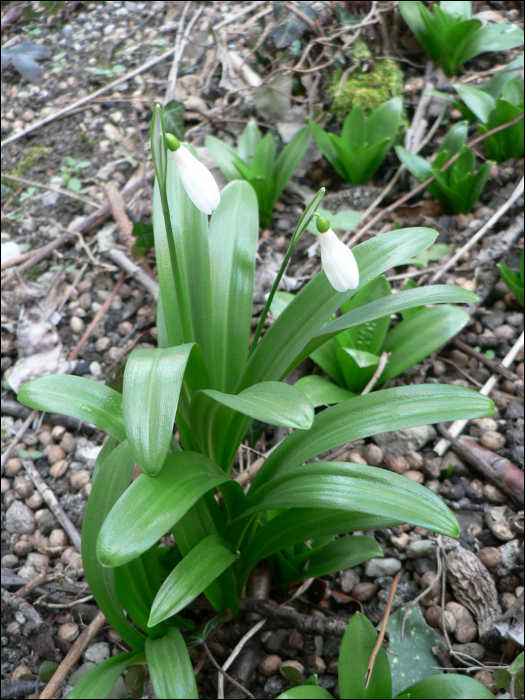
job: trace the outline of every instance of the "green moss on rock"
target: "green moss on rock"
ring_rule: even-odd
[[[21,177],[30,170],[37,161],[45,157],[50,153],[51,149],[50,147],[42,146],[33,146],[25,150],[24,157],[17,166],[10,174],[16,177]]]

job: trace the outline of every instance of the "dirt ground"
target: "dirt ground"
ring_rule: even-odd
[[[334,67],[351,65],[349,49],[359,40],[369,47],[373,58],[359,70],[378,71],[379,58],[390,57],[399,69],[407,125],[412,122],[428,86],[443,90],[451,84],[442,71],[433,69],[391,2],[305,2],[317,19],[304,22],[282,2],[66,2],[55,15],[32,2],[33,17],[21,17],[22,3],[2,3],[2,50],[24,41],[48,49],[30,83],[9,61],[3,66],[1,123],[2,141],[2,449],[11,451],[2,469],[2,697],[35,697],[98,610],[88,590],[75,542],[45,502],[25,468],[29,461],[80,533],[94,465],[105,435],[91,426],[39,413],[13,441],[31,412],[16,401],[12,385],[55,367],[120,388],[127,355],[135,348],[156,346],[155,250],[132,262],[122,283],[122,258],[131,259],[128,223],[151,222],[152,165],[149,138],[152,105],[174,99],[185,103],[184,134],[221,185],[226,181],[205,148],[204,136],[211,133],[235,145],[248,119],[255,118],[262,128],[288,141],[295,129],[325,109],[329,128],[340,129],[329,110]],[[446,383],[480,389],[495,370],[498,381],[491,394],[498,411],[491,417],[471,422],[465,431],[487,449],[523,469],[523,345],[503,374],[495,368],[523,335],[523,309],[501,281],[496,266],[501,261],[516,271],[523,242],[523,197],[521,193],[476,244],[439,279],[476,292],[481,301],[466,306],[472,320],[459,336],[463,349],[452,341],[387,385]],[[351,444],[338,459],[368,463],[373,453],[379,466],[410,475],[440,495],[459,517],[461,549],[473,555],[491,582],[487,596],[493,622],[509,609],[523,630],[523,512],[517,502],[452,449],[442,456],[435,449],[440,437],[433,428],[419,437],[415,448],[406,435],[397,435],[398,447],[366,440]],[[406,526],[372,530],[386,557],[315,581],[292,603],[298,613],[347,621],[359,609],[376,625],[381,621],[399,561],[406,566],[394,599],[394,610],[416,597],[432,581],[437,568],[434,538],[423,528]],[[345,208],[365,213],[391,181],[400,165],[393,149],[369,185],[347,186],[323,157],[312,141],[303,161],[276,206],[271,227],[260,231],[253,315],[253,330],[304,206],[321,185],[328,190],[322,206],[335,213]],[[435,228],[450,251],[424,269],[410,264],[386,272],[396,291],[410,278],[423,285],[509,201],[523,176],[523,157],[493,166],[487,186],[470,214],[455,214],[423,192],[386,214],[360,237],[361,241],[393,228],[420,225]],[[290,686],[281,664],[292,660],[338,698],[337,673],[338,636],[310,634],[276,616],[248,643],[229,672],[257,698],[273,698]],[[482,633],[483,616],[470,613],[452,587],[446,590],[450,642],[482,664],[471,672],[501,697],[509,697],[493,683],[491,665],[509,664],[522,650],[514,639]],[[106,625],[88,647],[54,697],[63,697],[92,664],[128,649],[116,633]],[[283,280],[282,289],[295,292],[321,268],[315,235],[304,233]],[[208,645],[220,665],[258,616],[246,611],[220,629]],[[460,68],[457,78],[476,86],[520,52],[510,51],[481,55]],[[436,127],[420,155],[433,156],[451,123],[462,116],[434,100],[425,111],[426,131]],[[191,650],[201,698],[217,696],[217,672],[202,648]],[[434,588],[420,603],[423,616],[446,647],[438,664],[452,664],[442,632],[439,597]],[[476,2],[474,10],[523,26],[522,2]],[[117,682],[112,697],[153,697],[148,680],[128,677]],[[293,593],[276,588],[264,566],[255,571],[253,586],[266,590],[266,598],[282,603]],[[405,195],[416,183],[405,172],[374,209],[374,216]],[[254,93],[283,70],[288,78],[264,105]],[[18,607],[8,596],[38,576],[39,586],[27,594],[28,609]],[[203,596],[183,614],[201,624],[211,613]],[[280,430],[267,427],[255,449],[268,449],[282,438]],[[107,206],[123,196],[126,210],[117,220]],[[234,69],[230,52],[241,55],[252,73]],[[85,344],[80,342],[87,326],[105,309]],[[176,52],[143,71],[138,70],[174,47]],[[309,359],[299,367],[302,374],[319,371]],[[244,697],[227,681],[226,697]],[[289,42],[282,38],[283,25],[291,33]]]

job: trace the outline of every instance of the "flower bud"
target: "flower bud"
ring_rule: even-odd
[[[183,185],[189,197],[196,207],[202,212],[209,215],[220,204],[220,195],[218,187],[210,171],[196,158],[192,154],[185,146],[181,145],[175,137],[170,134],[166,134],[166,143],[168,147],[172,151],[172,155],[180,176]],[[172,150],[175,145],[175,141],[178,145],[177,150]]]
[[[321,259],[322,265],[328,280],[334,289],[339,292],[345,292],[348,290],[357,288],[359,284],[359,272],[355,258],[351,250],[341,241],[337,237],[330,227],[323,232],[320,231],[318,236],[321,249]],[[318,230],[324,227],[324,222],[329,223],[322,217],[318,217],[317,222]],[[320,224],[320,219],[323,219]]]

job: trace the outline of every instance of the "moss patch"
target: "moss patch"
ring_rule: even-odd
[[[346,72],[347,78],[341,68],[336,69],[331,75],[326,90],[327,94],[332,100],[331,111],[337,121],[342,123],[355,106],[360,106],[367,116],[390,98],[402,96],[403,86],[403,73],[392,59],[377,59],[372,63],[372,54],[365,42],[357,42],[350,54],[355,69]],[[403,113],[401,129],[406,118]],[[365,65],[369,68],[365,71],[361,70]]]
[[[24,158],[10,174],[16,177],[21,177],[31,169],[37,161],[47,156],[52,149],[50,147],[42,146],[33,146],[26,150]]]

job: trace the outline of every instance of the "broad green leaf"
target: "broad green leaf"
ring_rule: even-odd
[[[326,377],[318,375],[307,375],[298,380],[294,386],[302,391],[310,400],[314,407],[330,404],[335,404],[353,397],[356,394],[341,387]]]
[[[441,0],[439,5],[442,10],[448,14],[456,14],[461,16],[465,19],[470,19],[472,15],[472,4],[471,0],[451,1],[453,0]]]
[[[464,144],[468,133],[468,121],[460,121],[453,125],[446,134],[438,150],[438,153],[448,152],[444,162],[457,153]]]
[[[127,644],[136,649],[143,649],[145,640],[143,636],[126,618],[117,594],[114,570],[102,567],[96,556],[96,546],[98,535],[107,516],[118,499],[125,491],[129,484],[134,465],[134,461],[126,441],[110,451],[113,443],[109,440],[98,456],[95,468],[96,476],[93,480],[91,493],[87,503],[82,525],[81,554],[86,579],[98,605],[104,613],[112,626]]]
[[[416,179],[421,183],[428,179],[431,175],[430,171],[431,165],[423,158],[409,151],[401,146],[395,146],[395,152],[399,159]]]
[[[524,42],[524,34],[523,29],[511,24],[501,23],[503,24],[491,24],[480,28],[472,38],[461,54],[461,63],[471,59],[480,54],[489,51],[506,51],[521,46]]]
[[[371,144],[381,140],[385,137],[389,138],[390,142],[386,148],[384,154],[379,155],[376,162],[371,165],[371,168],[377,169],[391,146],[391,144],[397,133],[403,106],[401,98],[395,97],[384,103],[371,114],[367,121],[367,140]]]
[[[350,399],[317,414],[310,430],[306,433],[294,432],[281,442],[267,459],[252,483],[250,495],[274,476],[285,474],[292,466],[299,465],[322,453],[349,442],[381,433],[425,424],[491,415],[494,410],[493,402],[489,398],[469,389],[452,385],[431,385],[424,384],[391,388]]]
[[[356,105],[345,119],[342,130],[341,137],[343,141],[347,146],[350,151],[355,151],[368,142],[367,137],[366,120],[363,112],[360,106]]]
[[[280,426],[306,430],[311,426],[314,416],[313,406],[305,394],[298,389],[288,384],[280,382],[262,382],[246,389],[237,395],[226,394],[212,390],[206,390],[202,392],[219,403],[262,422]]]
[[[335,336],[336,341],[342,348],[353,348],[377,355],[380,351],[390,324],[390,313],[381,318],[351,327]],[[384,275],[379,275],[361,289],[342,306],[341,311],[343,315],[378,299],[385,299],[391,295],[391,288]]]
[[[307,567],[302,572],[301,580],[312,577],[320,577],[357,566],[372,557],[383,557],[383,552],[378,542],[373,537],[359,536],[348,536],[337,539],[314,551],[308,559]],[[295,565],[295,561],[291,561],[292,565]]]
[[[211,460],[199,453],[184,451],[168,455],[160,472],[154,477],[142,474],[134,481],[114,505],[104,523],[99,535],[96,549],[98,559],[103,566],[113,567],[125,564],[146,551],[169,530],[205,492],[229,479]]]
[[[312,133],[317,144],[324,156],[336,170],[343,179],[346,179],[346,172],[344,166],[340,161],[337,151],[331,139],[329,134],[325,131],[311,119],[309,119],[310,126],[312,130]]]
[[[428,625],[422,615],[418,605],[411,605],[408,610],[406,606],[400,608],[390,616],[387,625],[389,644],[388,650],[392,653],[388,655],[392,679],[392,694],[401,693],[406,686],[429,676],[443,673],[435,666],[439,666],[431,648],[439,645],[439,640],[434,629]],[[405,613],[404,636],[401,635]]]
[[[502,93],[502,98],[515,106],[520,106],[523,110],[524,96],[524,86],[522,82],[516,78],[513,78],[504,85]]]
[[[313,507],[289,508],[262,526],[255,534],[242,554],[243,566],[247,568],[259,561],[281,550],[307,540],[327,536],[333,536],[346,532],[392,526],[397,524],[401,524],[402,520],[370,513]]]
[[[243,389],[260,381],[280,379],[307,343],[320,329],[326,321],[342,304],[354,294],[355,289],[341,294],[334,290],[326,278],[325,272],[320,272],[295,296],[293,300],[267,331],[246,364],[240,379],[237,390]],[[387,269],[400,263],[428,247],[435,240],[436,232],[427,228],[413,228],[381,234],[353,248],[360,274],[360,287]]]
[[[292,293],[286,292],[277,291],[275,294],[270,307],[270,313],[276,318],[281,314],[289,303],[293,300],[294,296]]]
[[[333,697],[324,687],[317,685],[306,685],[293,687],[278,696],[276,700],[300,700],[302,699],[321,700],[333,699]]]
[[[239,161],[239,157],[233,149],[221,140],[211,135],[206,135],[205,140],[205,144],[210,154],[228,181],[239,179],[239,172],[235,165]]]
[[[190,343],[164,349],[137,349],[131,353],[125,367],[123,390],[123,412],[129,446],[137,463],[145,473],[154,476],[159,472],[168,453],[184,374],[189,357],[194,345]]]
[[[342,209],[334,216],[330,214],[329,219],[330,226],[335,233],[337,233],[341,230],[348,231],[352,231],[360,221],[361,217],[361,213],[357,211]]]
[[[171,627],[165,636],[155,639],[148,637],[146,644],[145,652],[154,692],[157,698],[175,698],[198,699],[198,692],[192,665],[185,642],[179,630]]]
[[[495,108],[495,100],[485,91],[468,85],[454,84],[456,91],[463,101],[481,122],[488,122],[490,114]]]
[[[213,352],[207,360],[213,387],[226,392],[233,391],[248,355],[256,248],[258,237],[258,208],[256,196],[251,186],[245,182],[238,181],[230,184],[221,191],[221,205],[212,213],[209,238],[212,298],[211,303],[212,316],[210,320],[210,328],[213,338]]]
[[[343,388],[345,385],[344,376],[341,365],[336,354],[340,348],[338,343],[334,339],[324,343],[321,347],[310,353],[311,359],[317,364],[338,384]]]
[[[342,370],[346,387],[350,390],[358,392],[362,391],[375,372],[379,362],[378,356],[368,352],[351,348],[338,348],[337,353],[337,358]]]
[[[391,698],[391,682],[389,666],[386,652],[382,645],[379,649],[371,675],[368,687],[366,687],[366,671],[374,645],[377,640],[378,634],[369,620],[358,611],[353,616],[344,633],[339,656],[338,671],[338,678],[341,697],[350,699],[354,698],[360,700],[369,699]]]
[[[475,679],[457,674],[442,674],[428,677],[404,689],[401,694],[395,697],[401,697],[420,700],[441,700],[442,698],[471,700],[474,699],[493,699],[494,695],[487,687]]]
[[[284,146],[273,168],[273,179],[274,181],[272,197],[275,202],[279,197],[301,161],[305,153],[309,143],[311,135],[310,126],[304,126],[296,132],[289,143]]]
[[[127,668],[131,665],[145,662],[144,652],[126,652],[114,656],[99,663],[85,674],[80,679],[75,685],[73,689],[67,696],[70,700],[103,700],[108,697],[111,690],[123,672]]]
[[[237,559],[237,555],[233,553],[223,538],[217,535],[211,535],[204,539],[183,558],[163,583],[153,603],[150,616],[149,625],[154,626],[181,610],[190,603],[229,566]]]
[[[244,161],[248,161],[252,158],[256,148],[262,137],[259,127],[254,120],[250,120],[244,129],[240,138],[237,151],[238,156]]]
[[[120,442],[126,439],[122,408],[122,395],[97,381],[81,377],[61,374],[43,376],[26,382],[20,389],[17,398],[24,405],[44,411],[61,413],[95,425],[106,432]]]
[[[322,328],[290,366],[289,371],[318,347],[335,336],[346,328],[359,326],[366,323],[370,323],[379,318],[383,317],[385,313],[389,314],[402,312],[407,309],[416,308],[428,303],[443,303],[448,302],[465,303],[477,301],[477,296],[473,293],[455,286],[445,285],[437,285],[421,288],[405,290],[390,296],[381,298],[375,301],[355,309],[331,321]]]
[[[252,177],[261,177],[269,179],[271,182],[273,175],[273,171],[275,156],[275,143],[274,138],[271,133],[267,133],[258,144],[254,153],[251,166]]]
[[[469,196],[469,203],[471,209],[480,196],[485,187],[489,177],[491,169],[494,164],[494,161],[488,161],[483,163],[473,178],[471,185]]]
[[[247,498],[245,516],[270,509],[290,507],[320,507],[342,510],[373,513],[386,518],[394,518],[454,537],[460,532],[456,518],[439,497],[431,491],[407,478],[384,469],[351,463],[321,461],[287,468],[284,472],[268,481],[254,493],[250,490]]]
[[[381,377],[381,381],[397,376],[410,367],[420,361],[455,335],[469,322],[470,316],[464,311],[448,304],[429,308],[422,309],[417,315],[402,321],[387,335],[383,350],[392,353]],[[418,342],[413,342],[416,337]]]

